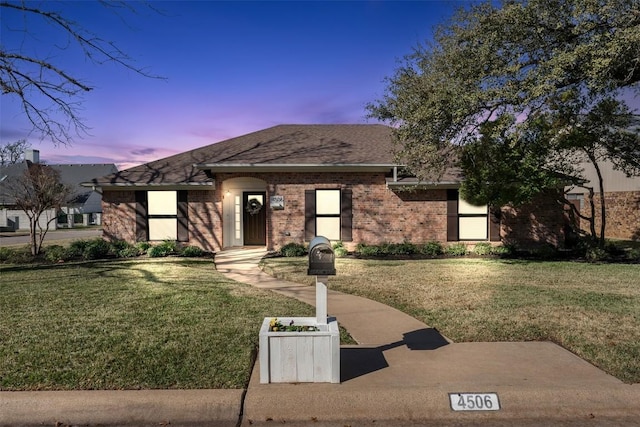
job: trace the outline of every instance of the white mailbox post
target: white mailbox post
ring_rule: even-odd
[[[308,275],[316,275],[316,318],[282,318],[278,320],[284,325],[291,324],[315,327],[313,331],[270,331],[271,318],[265,318],[260,333],[260,383],[305,382],[321,382],[340,383],[340,340],[337,319],[328,317],[327,304],[327,288],[328,276],[336,274],[334,253],[329,240],[319,235],[311,241],[309,248],[309,262]]]
[[[326,325],[328,320],[327,301],[327,288],[328,276],[316,276],[316,322],[320,325]]]

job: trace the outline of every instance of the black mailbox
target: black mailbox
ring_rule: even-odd
[[[336,275],[335,264],[335,256],[329,240],[325,237],[321,236],[317,236],[310,242],[309,251],[309,256],[308,275],[325,276],[332,275]]]

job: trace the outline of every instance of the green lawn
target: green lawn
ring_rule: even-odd
[[[457,342],[550,340],[559,344],[625,382],[640,383],[640,264],[595,264],[572,262],[509,261],[485,259],[449,259],[398,261],[362,260],[343,258],[336,261],[337,275],[330,280],[329,288],[366,297],[395,307],[423,321]],[[311,283],[306,273],[307,258],[270,258],[262,263],[266,272],[300,283]]]
[[[243,388],[247,384],[252,366],[252,354],[257,345],[259,328],[265,316],[314,316],[314,309],[306,304],[229,280],[217,272],[211,259],[158,258],[152,259],[22,267],[0,266],[0,390],[205,388]]]
[[[313,316],[313,308],[297,301],[226,279],[217,272],[211,259],[165,258],[17,267],[0,265],[0,390],[199,388],[242,388],[247,384],[262,318],[269,316]],[[439,329],[454,341],[553,340],[626,382],[640,382],[640,265],[510,261],[471,259],[400,261],[337,260],[338,275],[331,278],[330,288],[358,294],[392,305]],[[307,258],[273,258],[265,261],[266,270],[300,283],[313,282],[306,274]]]

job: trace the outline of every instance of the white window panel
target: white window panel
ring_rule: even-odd
[[[241,236],[241,222],[242,216],[241,197],[238,195],[235,196],[234,215],[234,224],[235,238],[240,240]]]
[[[488,237],[488,224],[486,215],[481,217],[459,217],[459,240],[486,240]]]
[[[335,241],[340,240],[340,217],[316,217],[316,236],[323,236],[330,240],[334,240]]]
[[[148,191],[148,215],[177,215],[177,191]]]
[[[473,205],[466,201],[459,195],[458,214],[488,214],[488,209],[487,205],[483,205],[477,206]]]
[[[177,240],[177,218],[149,218],[149,240],[153,241],[168,240]]]
[[[316,190],[316,215],[340,215],[340,190]]]

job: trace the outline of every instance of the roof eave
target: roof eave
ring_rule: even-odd
[[[418,189],[458,189],[462,183],[458,181],[440,181],[436,182],[428,181],[394,181],[388,178],[386,183],[388,188],[399,191],[410,191]]]
[[[129,182],[125,183],[97,182],[98,183],[89,182],[81,183],[82,186],[95,189],[98,188],[107,188],[130,189],[140,190],[150,188],[156,189],[161,188],[165,190],[172,190],[177,189],[207,186],[215,186],[215,182],[213,179],[212,181],[202,182],[171,183],[133,183]]]
[[[393,164],[286,164],[264,163],[227,163],[223,164],[215,163],[206,163],[202,164],[194,164],[194,168],[216,172],[245,172],[249,169],[253,172],[332,172],[336,171],[345,172],[387,172],[395,167],[399,167],[401,165]]]

